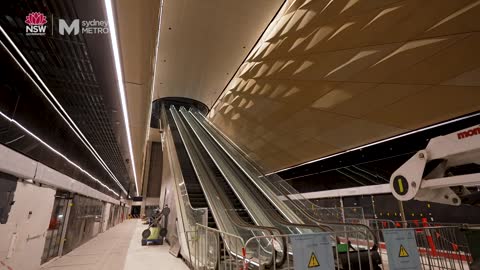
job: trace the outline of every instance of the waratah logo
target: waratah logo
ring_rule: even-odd
[[[34,25],[41,25],[39,26],[46,24],[47,22],[46,16],[39,12],[31,12],[26,18],[25,23],[31,26]]]
[[[26,35],[45,35],[46,29],[47,26],[45,25],[47,22],[46,16],[39,12],[33,12],[26,16],[25,24],[26,22]]]

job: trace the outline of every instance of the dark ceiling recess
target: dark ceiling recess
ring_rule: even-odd
[[[163,98],[157,99],[152,102],[152,109],[150,125],[151,128],[160,128],[160,115],[162,102],[166,106],[167,110],[171,104],[179,108],[182,106],[187,108],[187,109],[191,107],[195,108],[205,116],[209,111],[208,107],[203,103],[199,101],[187,98],[181,97],[167,97]]]
[[[113,111],[120,111],[114,66],[110,43],[108,35],[95,34],[59,35],[57,28],[59,18],[64,19],[69,23],[74,19],[87,20],[106,20],[103,1],[85,0],[3,0],[0,5],[1,9],[0,24],[33,67],[58,101],[96,150],[123,186],[128,192],[131,182],[125,160],[125,146],[118,143],[119,133],[124,133],[123,128],[119,131],[114,130],[115,124],[119,118]],[[25,18],[31,12],[41,12],[48,17],[47,34],[43,36],[25,36]]]
[[[113,194],[81,170],[50,149],[51,147],[61,153],[74,163],[91,174],[118,193],[122,191],[110,178],[108,174],[65,121],[35,85],[31,78],[23,71],[12,56],[12,52],[4,48],[5,40],[0,37],[0,113],[0,143],[70,177],[108,195]],[[29,132],[33,133],[37,138],[33,137]],[[41,141],[45,142],[49,147],[45,146]],[[27,130],[22,129],[20,125]]]
[[[479,111],[465,116],[470,116],[458,121],[446,124],[381,143],[314,162],[298,166],[278,173],[279,176],[288,181],[300,192],[309,192],[353,187],[388,183],[391,174],[397,169],[416,152],[425,148],[431,138],[448,134],[476,125],[480,122],[480,118]],[[467,170],[479,171],[478,166],[469,166],[465,167],[452,169],[452,173],[457,174],[463,174]]]

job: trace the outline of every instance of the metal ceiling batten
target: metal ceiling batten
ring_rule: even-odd
[[[88,54],[86,41],[82,35],[49,36],[33,38],[25,37],[23,19],[30,11],[42,11],[47,13],[48,20],[52,20],[51,13],[64,19],[77,18],[73,1],[57,1],[52,0],[43,2],[21,1],[16,1],[10,4],[9,10],[14,13],[5,12],[6,16],[0,18],[1,24],[8,39],[21,57],[31,70],[27,71],[42,85],[42,90],[54,107],[84,143],[89,150],[111,177],[114,182],[126,193],[125,187],[129,185],[128,173],[112,127],[112,121],[108,115],[106,106]],[[101,157],[108,157],[106,163]]]

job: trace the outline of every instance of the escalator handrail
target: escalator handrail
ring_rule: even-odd
[[[236,151],[241,154],[242,158],[262,177],[266,177],[262,170],[257,167],[254,162],[253,162],[246,156],[244,152],[220,131],[212,124],[207,119],[202,116],[202,120],[198,118],[199,114],[196,110],[190,109],[190,114],[192,114],[194,118],[212,138],[216,142],[220,145],[219,141],[208,128],[214,130],[221,139]],[[308,218],[315,223],[322,226],[329,227],[333,230],[329,225],[336,225],[347,226],[362,227],[371,234],[372,238],[374,242],[374,247],[378,246],[378,240],[374,233],[368,226],[360,224],[346,223],[329,222],[321,221],[313,217],[303,209],[297,206],[296,209],[298,210]],[[221,147],[232,160],[240,167],[240,162],[236,161],[234,157],[223,147]],[[286,195],[283,191],[279,190],[285,197],[295,205],[296,205],[290,197]],[[242,171],[255,183],[255,179],[252,179],[253,177],[243,169]],[[208,127],[201,120],[209,122]],[[257,185],[261,191],[265,194],[263,190]]]
[[[253,225],[249,224],[243,220],[237,215],[234,215],[233,218],[237,219],[235,223],[238,224],[242,224],[246,228],[250,227],[261,228],[270,232],[270,234],[274,237],[277,235],[281,235],[282,233],[278,228],[265,226],[257,225]],[[282,256],[280,261],[276,261],[276,267],[278,267],[282,266],[288,256],[287,251],[288,248],[285,239],[282,238],[282,252],[283,256]],[[276,255],[275,258],[279,258]],[[275,252],[277,251],[274,248]],[[272,255],[272,259],[273,261],[273,257]],[[231,216],[228,217],[232,218]]]
[[[278,216],[278,217],[269,211],[265,211],[265,208],[259,208],[269,220],[274,220],[278,224],[283,225],[286,227],[295,227],[290,224],[300,224],[302,223],[290,222],[285,221]],[[218,144],[207,132],[198,121],[194,120],[192,124],[186,118],[187,124],[188,122],[193,129],[192,125],[198,125],[198,128],[207,136],[211,139],[211,143],[217,145]],[[311,225],[301,224],[303,228],[310,227],[308,228],[312,229],[330,230],[325,226]],[[259,201],[258,192],[252,191],[251,189],[251,185],[245,185],[245,188],[250,191],[252,198],[256,196]],[[188,112],[182,107],[180,110],[185,118],[190,117],[193,119],[195,119],[192,114]],[[236,164],[227,156],[225,161],[231,163],[230,168],[238,168],[237,164]],[[242,172],[237,175],[241,175],[246,178],[245,172]],[[220,150],[215,150],[218,151],[224,150],[219,145]],[[228,176],[225,175],[227,181],[229,181]],[[200,134],[194,133],[199,138]],[[234,187],[231,185],[233,190],[236,192]],[[213,155],[209,152],[212,158],[213,160]],[[262,195],[261,199],[263,200],[265,199]],[[206,145],[203,146],[207,149]],[[216,149],[210,149],[211,151]],[[267,207],[267,209],[269,208],[271,207]]]
[[[196,157],[193,156],[197,154],[193,154],[186,145],[191,144],[193,148],[198,147],[186,136],[188,132],[185,125],[181,119],[175,107],[173,105],[170,107],[170,111],[175,122],[176,126],[179,131],[180,136],[186,148],[189,159],[193,161]],[[258,226],[253,225],[243,222],[237,222],[241,220],[239,216],[233,214],[228,211],[225,211],[233,225],[246,231],[259,231],[265,234],[265,231],[270,234],[277,229],[272,227]],[[198,175],[200,169],[192,161],[192,166],[193,166],[203,190],[206,194],[206,188],[204,184],[200,179],[202,176]],[[234,255],[235,252],[232,251],[227,242],[225,242],[228,252]],[[266,266],[273,265],[273,254]],[[209,196],[206,196],[207,204],[212,205],[209,199]],[[221,200],[225,203],[223,196],[218,196]],[[213,207],[212,209],[212,215],[214,212]]]
[[[183,195],[179,188],[181,183],[186,184],[180,167],[180,160],[176,159],[177,164],[173,164],[172,158],[176,155],[175,143],[172,136],[171,130],[169,125],[166,126],[163,126],[168,130],[164,130],[164,134],[168,134],[164,138],[167,152],[170,157],[168,162],[174,183],[174,193],[178,200],[180,205],[179,211],[180,217],[182,221],[181,225],[184,231],[189,231],[193,230],[193,227],[197,222],[196,218],[192,220],[192,214],[194,217],[194,213],[198,211],[202,211],[204,215],[208,215],[208,208],[196,208],[191,205],[190,199],[187,193]],[[185,244],[187,245],[186,249],[187,255],[192,263],[191,251],[190,246],[187,241]],[[207,218],[205,218],[205,223]],[[178,166],[178,168],[174,167]]]
[[[216,146],[209,136],[205,136],[203,128],[196,122],[186,110],[182,107],[180,110],[186,121],[192,130],[194,134],[210,157],[231,188],[257,225],[261,224],[265,226],[269,226],[273,225],[254,199],[253,195],[249,193],[245,186],[241,184],[237,179],[242,176],[238,172],[237,168],[230,163],[231,161],[227,158],[223,158],[223,153],[217,149],[215,149]]]
[[[268,226],[254,225],[248,223],[243,220],[237,215],[232,215],[229,210],[228,212],[227,210],[227,214],[232,222],[237,226],[242,228],[246,230],[257,230],[262,229],[267,231],[273,236],[277,234],[282,234],[282,232],[277,228]],[[280,260],[275,262],[277,267],[283,264],[285,261],[288,255],[287,254],[287,244],[283,242],[282,247],[282,252],[283,256],[279,257],[280,256],[275,256],[276,259],[280,258]],[[226,200],[223,196],[219,196],[220,199],[224,201]],[[180,124],[184,125],[187,123],[182,123]],[[220,191],[219,193],[217,189],[217,193],[220,194]],[[179,112],[175,112],[176,115]],[[182,120],[186,121],[188,120],[184,119]],[[223,204],[227,204],[226,202]],[[273,260],[273,255],[272,258]]]
[[[190,199],[188,193],[184,194],[186,195],[180,195],[186,197],[186,203],[189,208],[194,211],[198,211],[202,210],[206,212],[208,212],[208,208],[204,207],[193,207],[190,201]],[[184,182],[183,174],[181,178],[176,180],[180,180],[178,185],[185,185],[185,180]],[[165,113],[163,106],[164,106],[162,103],[161,118],[163,118]],[[170,128],[170,130],[171,130],[170,126],[168,124],[164,127]],[[173,145],[175,144],[172,138]],[[165,114],[165,118],[166,120],[166,116]],[[171,154],[175,154],[177,153],[173,153]],[[168,121],[165,122],[168,123]],[[168,152],[170,150],[169,148]],[[173,173],[173,170],[172,171]]]
[[[293,223],[285,221],[284,219],[279,216],[272,214],[277,212],[264,211],[265,215],[267,215],[268,216],[270,220],[274,220],[275,222],[276,223],[281,225],[285,227],[295,227],[296,229],[300,228],[311,229],[315,230],[319,229],[323,231],[333,231],[332,229],[327,226],[315,223],[310,225],[310,224]],[[188,113],[183,107],[179,110],[181,111],[183,116],[185,117],[186,116],[182,113]],[[197,120],[194,124],[198,124]],[[195,134],[198,138],[199,134]],[[205,129],[204,131],[202,127],[203,132],[205,132]],[[191,116],[190,113],[189,116]],[[201,127],[201,125],[198,126]],[[231,159],[230,162],[232,162]],[[243,172],[242,175],[244,175]]]
[[[223,145],[219,141],[212,133],[212,130],[208,129],[210,128],[214,129],[221,137],[223,139],[228,140],[217,130],[215,126],[209,123],[208,128],[199,118],[198,110],[190,109],[189,112],[195,120],[209,136],[223,151],[238,167],[252,182],[260,191],[262,191],[268,199],[282,214],[289,222],[298,223],[302,221],[290,208],[279,205],[281,202],[277,201],[274,194],[267,194],[266,192],[257,182],[252,179],[253,177],[241,165]],[[205,117],[201,116],[201,120],[209,121]],[[242,156],[246,156],[243,153]]]
[[[195,121],[202,129],[212,140],[213,142],[217,144],[220,149],[222,149],[229,158],[235,164],[235,166],[239,168],[243,175],[244,175],[252,181],[258,189],[260,189],[264,195],[264,196],[268,197],[262,188],[258,186],[256,182],[252,180],[252,176],[248,174],[246,170],[240,166],[240,163],[235,160],[232,156],[220,143],[212,134],[208,127],[216,128],[211,125],[206,126],[196,117],[195,112],[192,108],[189,112],[192,117]],[[292,224],[302,224],[302,223],[289,220],[285,221],[269,213],[271,218],[272,218],[281,224],[288,224],[289,221]],[[331,231],[334,230],[327,225],[323,224],[319,224],[315,221],[311,221],[317,226],[320,226],[320,229],[327,231]],[[303,221],[301,218],[297,217],[298,221]],[[283,208],[288,208],[289,211],[292,211],[292,210],[286,206]],[[272,201],[272,204],[278,208],[278,205],[275,205]],[[292,215],[296,215],[293,211],[291,214]],[[270,198],[269,199],[271,202]]]

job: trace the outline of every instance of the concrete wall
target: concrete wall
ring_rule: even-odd
[[[0,260],[14,270],[35,270],[39,268],[44,247],[46,234],[53,208],[54,197],[55,193],[55,189],[41,187],[25,182],[18,182],[14,197],[15,202],[11,209],[8,220],[6,224],[0,224]]]
[[[157,199],[160,197],[161,181],[162,177],[163,159],[162,146],[160,142],[152,142],[151,152],[150,157],[150,162],[148,178],[148,182],[146,194],[146,197],[156,197]]]

